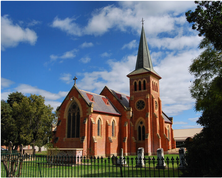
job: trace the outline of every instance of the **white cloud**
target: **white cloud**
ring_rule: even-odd
[[[72,77],[71,79],[72,75],[68,73],[63,73],[65,74],[61,74],[60,80],[61,80],[68,84],[72,82]]]
[[[62,20],[57,17],[55,17],[54,21],[52,23],[51,27],[58,28],[63,31],[67,32],[68,34],[80,36],[82,35],[82,30],[79,26],[79,25],[74,22],[77,19],[72,18],[68,18],[68,17],[63,20]]]
[[[174,125],[183,125],[188,123],[186,122],[184,122],[180,121],[178,122],[173,122]]]
[[[10,87],[10,84],[11,86],[14,82],[10,80],[3,78],[1,78],[1,86],[2,90],[4,88]]]
[[[194,122],[195,122],[200,118],[198,117],[194,118],[190,118],[187,120]]]
[[[90,62],[91,58],[88,57],[84,57],[79,60],[83,63],[86,63]]]
[[[173,38],[153,38],[149,39],[149,44],[154,47],[158,47],[160,50],[160,48],[165,49],[176,50],[180,50],[186,48],[197,48],[199,44],[202,39],[198,36],[177,36]]]
[[[45,90],[34,87],[30,85],[24,84],[22,84],[20,85],[13,90],[15,91],[6,92],[2,92],[1,95],[1,99],[6,100],[8,99],[8,95],[16,91],[23,93],[25,95],[27,95],[34,94],[43,96],[45,99],[45,103],[46,105],[50,104],[53,108],[53,112],[54,111],[56,110],[59,105],[60,107],[61,102],[55,100],[63,99],[62,100],[67,96],[68,92],[69,91],[60,91],[57,93],[52,93]]]
[[[128,74],[134,69],[136,61],[136,56],[128,56],[128,57],[123,59],[123,60],[115,62],[111,60],[108,61],[108,65],[109,65],[111,69],[110,71],[104,70],[106,71],[95,71],[91,73],[86,72],[78,75],[84,76],[82,80],[78,82],[78,87],[84,90],[91,91],[93,91],[97,93],[100,93],[104,86],[106,85],[110,88],[127,94],[129,93],[129,85],[128,78],[125,76]]]
[[[5,102],[8,98],[8,95],[13,92],[1,92],[1,100],[5,100]]]
[[[193,128],[203,128],[199,125],[187,125],[185,126],[181,126],[181,127],[186,129]]]
[[[109,53],[105,52],[101,54],[101,57],[109,57],[113,54],[111,53]]]
[[[64,19],[55,18],[52,24],[52,27],[56,27],[69,34],[78,36],[87,35],[102,35],[107,32],[111,29],[114,28],[121,31],[126,31],[129,26],[133,31],[136,31],[139,35],[141,27],[140,21],[142,17],[146,20],[144,25],[146,32],[149,36],[155,36],[160,33],[165,32],[171,32],[173,29],[176,33],[179,28],[175,25],[183,25],[186,21],[185,17],[184,12],[195,7],[195,4],[192,2],[156,2],[147,1],[149,2],[120,2],[118,7],[113,5],[110,5],[96,10],[91,14],[91,18],[89,18],[88,23],[85,27],[81,27],[76,23],[76,19],[70,18],[68,17]]]
[[[92,42],[86,43],[88,42],[85,42],[79,46],[82,48],[90,47],[94,46]]]
[[[24,42],[26,42],[34,46],[37,40],[37,37],[36,33],[32,30],[28,28],[25,28],[25,29],[21,27],[17,24],[13,24],[13,21],[7,17],[9,16],[7,15],[3,15],[5,16],[1,17],[1,42],[2,50],[5,50],[5,48],[12,47],[16,47],[19,43]]]
[[[138,43],[137,45],[136,40],[133,40],[127,44],[124,44],[122,48],[123,49],[127,48],[130,49],[138,47]]]
[[[53,111],[55,112],[58,106],[59,107],[61,104],[61,102],[55,101],[51,101],[47,100],[49,101],[45,101],[45,105],[51,105],[49,106],[53,107]]]
[[[61,59],[60,62],[61,63],[66,59],[72,58],[76,57],[76,53],[79,51],[77,49],[73,49],[73,50],[65,52],[64,54],[59,56],[60,55],[53,55],[55,54],[50,55],[50,59],[52,59],[50,61],[45,63],[46,66],[48,63],[52,63],[56,61],[57,59]]]
[[[34,87],[30,85],[24,84],[23,84],[19,85],[19,86],[15,88],[15,90],[24,94],[33,94],[40,95],[46,98],[44,99],[47,100],[56,100],[62,98],[60,97],[65,97],[68,92],[61,92],[61,91],[58,93],[57,94],[49,92],[45,90],[40,89],[36,87]]]
[[[200,54],[199,50],[185,50],[175,54],[175,52],[165,53],[165,58],[162,58],[163,55],[156,55],[157,59],[156,60],[160,61],[154,68],[162,78],[160,81],[160,97],[162,101],[162,107],[164,112],[170,116],[177,115],[181,112],[193,108],[194,103],[194,99],[192,99],[190,93],[189,88],[191,85],[190,81],[193,79],[193,76],[189,73],[188,68],[191,63],[192,59]],[[136,56],[129,56],[119,61],[108,60],[108,64],[111,70],[95,71],[89,74],[88,72],[79,74],[84,78],[78,82],[78,87],[82,89],[95,92],[99,94],[105,85],[114,90],[127,94],[129,94],[129,81],[126,75],[133,71],[135,67],[136,61]],[[157,58],[161,57],[161,59]]]
[[[139,14],[143,14],[151,16],[154,15],[162,15],[166,13],[172,13],[176,16],[182,12],[192,9],[196,7],[195,3],[190,1],[191,2],[185,1],[151,1],[147,2],[143,1],[144,2],[130,1],[123,1],[118,3],[125,9],[131,8],[132,9]]]
[[[40,24],[41,24],[41,22],[36,20],[31,21],[29,24],[28,22],[28,26],[34,26]]]
[[[192,59],[199,55],[200,54],[199,50],[184,50],[179,53],[175,54],[172,52],[173,53],[168,53],[166,57],[156,66],[155,65],[155,69],[162,78],[160,81],[160,97],[162,101],[163,109],[167,114],[171,115],[175,115],[185,110],[191,109],[193,107],[194,103],[194,99],[192,98],[191,97],[190,93],[189,88],[191,85],[190,81],[193,80],[193,76],[189,73],[188,69],[191,63],[192,63]]]

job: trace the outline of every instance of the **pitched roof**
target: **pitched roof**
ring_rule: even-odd
[[[162,115],[164,119],[165,122],[172,123],[167,115],[162,111]]]
[[[144,28],[142,25],[142,28],[140,40],[138,52],[136,66],[134,71],[127,75],[134,75],[147,72],[151,72],[158,76],[160,79],[161,77],[159,75],[153,68],[152,62],[148,46],[145,34]]]
[[[93,111],[116,115],[121,115],[121,114],[113,105],[106,96],[100,95],[86,91],[82,90],[79,89],[80,92],[88,104],[89,103],[93,103]],[[92,98],[93,96],[93,100],[92,102]]]

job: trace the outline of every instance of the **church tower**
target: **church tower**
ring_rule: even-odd
[[[143,25],[142,24],[142,28],[139,46],[137,58],[135,70],[126,76],[130,79],[130,98],[129,105],[132,109],[133,113],[131,121],[131,136],[134,141],[134,148],[135,152],[139,147],[143,147],[146,154],[151,154],[155,152],[159,148],[161,148],[161,131],[164,130],[164,120],[162,116],[162,110],[160,97],[159,90],[159,81],[161,78],[157,72],[153,68],[152,61],[151,59],[147,42]]]

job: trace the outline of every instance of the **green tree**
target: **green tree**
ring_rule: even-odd
[[[206,107],[211,106],[213,104],[211,100],[208,96],[209,92],[210,89],[211,91],[213,86],[214,88],[215,94],[217,90],[215,85],[213,85],[216,80],[212,80],[217,77],[221,78],[222,72],[222,52],[215,49],[213,45],[211,44],[207,38],[204,38],[200,44],[199,47],[201,49],[205,49],[198,57],[193,60],[193,62],[190,67],[189,70],[192,75],[194,75],[195,79],[191,88],[191,93],[192,97],[196,99],[196,104],[195,106],[197,111],[203,111]],[[219,90],[218,97],[219,98],[220,94],[221,94]]]
[[[217,50],[222,50],[222,21],[221,23],[222,15],[222,2],[220,1],[196,1],[194,2],[198,5],[194,12],[190,10],[187,12],[185,14],[189,23],[193,23],[192,28],[197,30],[198,32],[199,30],[199,36],[205,36],[214,46]]]
[[[188,151],[186,157],[188,165],[187,170],[183,176],[196,176],[200,177],[205,176],[222,176],[222,172],[221,168],[222,166],[222,162],[219,161],[222,154],[222,150],[220,149],[222,146],[222,136],[221,138],[222,132],[222,108],[221,110],[222,102],[222,76],[216,76],[210,83],[209,89],[206,93],[205,98],[203,98],[201,103],[202,107],[202,114],[200,118],[199,118],[197,122],[204,127],[201,133],[196,135],[193,139],[192,142],[186,145]]]
[[[4,121],[11,117],[14,125],[12,132],[18,137],[11,138],[9,141],[8,137],[1,137],[7,142],[12,141],[16,149],[20,144],[27,145],[36,145],[40,147],[47,143],[48,139],[51,139],[52,135],[52,124],[55,119],[55,114],[52,112],[53,108],[44,104],[45,100],[42,96],[32,95],[28,97],[25,96],[20,93],[16,92],[9,95],[8,99],[8,103],[4,102],[9,108],[10,114],[5,113],[7,112],[2,112],[0,116],[4,117]],[[2,128],[2,132],[6,132],[10,129],[9,126]]]
[[[222,154],[222,150],[220,149],[222,145],[222,107],[222,61],[221,38],[221,29],[219,34],[217,31],[222,23],[222,18],[218,19],[217,16],[214,18],[213,12],[221,14],[222,9],[221,6],[221,2],[198,2],[199,5],[194,13],[189,12],[186,15],[190,18],[186,19],[190,22],[195,22],[200,25],[197,30],[201,33],[199,34],[206,36],[202,41],[198,47],[204,51],[198,57],[194,59],[189,69],[190,73],[194,75],[195,79],[191,88],[191,96],[196,99],[195,107],[196,111],[202,112],[201,116],[196,122],[202,126],[203,126],[203,130],[193,138],[191,142],[187,143],[186,146],[188,151],[186,157],[188,165],[187,169],[184,173],[184,176],[222,176],[222,162],[218,160]],[[208,24],[211,19],[215,29],[211,30],[212,26]],[[208,35],[210,31],[216,36]],[[197,29],[194,25],[193,29]],[[204,5],[205,8],[200,7]],[[217,19],[216,22],[213,20]]]
[[[9,143],[12,139],[13,142],[16,138],[17,140],[17,128],[15,122],[12,117],[12,109],[8,103],[3,100],[1,100],[1,145],[9,145]],[[8,129],[5,129],[6,128]]]

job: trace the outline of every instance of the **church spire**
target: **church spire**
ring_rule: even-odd
[[[144,68],[152,71],[153,69],[153,67],[149,51],[148,45],[146,39],[145,33],[143,25],[142,26],[142,28],[140,40],[138,52],[136,66],[135,70],[142,68]],[[142,24],[144,23],[144,21],[142,18]]]
[[[138,51],[137,57],[136,66],[134,71],[127,75],[128,77],[132,75],[136,75],[148,72],[150,72],[157,76],[160,80],[162,78],[159,75],[153,68],[152,62],[148,46],[145,34],[144,27],[144,21],[142,18],[142,28],[140,40]]]

